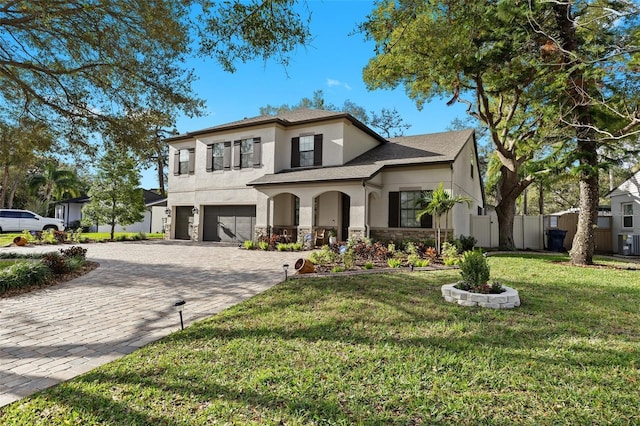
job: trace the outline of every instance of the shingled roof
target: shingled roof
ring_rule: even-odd
[[[263,115],[249,118],[182,134],[177,136],[165,139],[166,142],[171,142],[194,138],[198,136],[249,127],[258,125],[273,124],[278,124],[285,127],[337,119],[346,119],[352,122],[354,125],[381,142],[387,141],[349,113],[312,109],[298,109],[290,111],[284,111],[275,116],[269,115]]]
[[[473,130],[463,130],[403,137],[389,139],[389,143],[381,144],[344,165],[303,169],[289,169],[273,174],[265,175],[248,183],[253,186],[261,185],[346,180],[356,180],[369,179],[385,167],[427,164],[448,163],[453,162],[463,147],[473,134]]]

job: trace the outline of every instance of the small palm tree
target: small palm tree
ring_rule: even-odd
[[[34,175],[30,178],[29,187],[34,194],[40,193],[43,204],[43,211],[44,215],[48,215],[51,201],[57,201],[64,198],[74,197],[79,196],[82,191],[84,185],[74,170],[60,164],[56,161],[50,161],[44,165],[43,173]]]
[[[420,208],[415,215],[418,221],[426,214],[434,215],[436,223],[437,232],[436,245],[436,249],[440,254],[440,237],[441,233],[440,224],[442,215],[445,215],[445,240],[447,239],[448,223],[448,213],[456,204],[465,202],[470,207],[472,199],[462,195],[452,196],[445,190],[442,181],[435,191],[423,191],[420,198],[416,201],[416,205]]]

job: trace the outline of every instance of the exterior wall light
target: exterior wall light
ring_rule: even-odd
[[[199,209],[197,207],[193,207],[191,211],[194,215],[199,213]]]

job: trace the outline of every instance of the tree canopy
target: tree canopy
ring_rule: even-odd
[[[501,248],[513,248],[513,221],[516,199],[534,180],[589,156],[574,155],[587,145],[576,134],[576,124],[584,129],[595,124],[580,123],[584,100],[600,101],[601,129],[614,127],[627,133],[637,113],[631,89],[637,88],[637,69],[629,66],[635,60],[632,54],[638,38],[638,29],[627,20],[637,8],[634,3],[602,0],[561,2],[516,1],[512,2],[442,0],[426,2],[418,0],[391,1],[382,0],[360,28],[376,43],[375,55],[364,69],[365,81],[371,89],[404,86],[408,94],[419,106],[435,98],[449,98],[448,103],[461,102],[468,106],[468,113],[486,127],[493,146],[499,172],[496,210],[499,222]],[[566,46],[571,27],[575,30],[574,44]],[[581,88],[597,88],[582,98]],[[583,55],[580,49],[596,53]]]

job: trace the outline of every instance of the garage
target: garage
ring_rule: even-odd
[[[231,242],[240,242],[253,239],[256,216],[256,205],[231,205],[229,206],[204,206],[203,228],[202,241]]]

